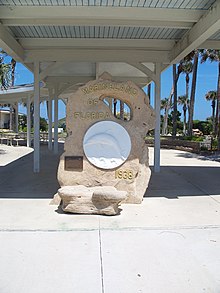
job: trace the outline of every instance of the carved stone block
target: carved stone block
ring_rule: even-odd
[[[89,214],[111,215],[115,215],[119,213],[119,206],[121,202],[126,199],[127,195],[127,191],[119,191],[115,188],[110,186],[100,187],[94,187],[88,188],[82,185],[76,186],[66,186],[59,189],[58,193],[62,200],[62,207],[63,211],[72,213]]]

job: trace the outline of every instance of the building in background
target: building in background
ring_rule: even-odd
[[[0,129],[9,129],[10,125],[10,111],[8,110],[0,109]]]

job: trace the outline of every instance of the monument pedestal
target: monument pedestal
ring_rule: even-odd
[[[119,213],[119,206],[121,202],[127,197],[127,191],[119,191],[113,187],[94,187],[88,188],[82,185],[78,186],[66,186],[59,189],[58,193],[62,201],[62,207],[63,211],[72,213],[89,214],[115,215]]]

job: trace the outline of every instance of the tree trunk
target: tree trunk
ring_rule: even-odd
[[[177,77],[176,68],[176,64],[173,64],[173,123],[172,136],[176,136],[177,130]]]
[[[147,94],[149,99],[149,103],[150,103],[151,97],[151,83],[149,83],[147,89]]]
[[[172,92],[173,98],[173,108],[174,106],[173,115],[173,124],[172,135],[175,136],[176,136],[177,128],[177,85],[179,78],[180,75],[182,71],[180,70],[179,65],[176,73],[176,69],[176,64],[174,64],[175,66],[173,66],[173,88],[171,92]],[[174,71],[175,69],[175,73]],[[171,97],[172,99],[172,96]]]
[[[220,62],[219,60],[218,67],[218,77],[217,92],[217,127],[218,125],[217,130],[218,146],[218,152],[220,149]]]
[[[16,62],[12,57],[11,62],[11,85],[13,88],[15,81],[15,72]]]
[[[120,119],[123,120],[124,120],[124,102],[120,100]]]
[[[115,118],[117,115],[116,108],[117,104],[117,100],[115,99],[114,98],[113,104],[114,108],[113,106],[113,112]]]
[[[11,115],[10,116],[10,130],[14,130],[12,131],[16,132],[16,115],[17,107],[14,107],[12,105],[10,111],[12,111],[12,115],[10,112]],[[11,85],[13,88],[15,81],[15,72],[16,62],[12,57],[11,62]]]
[[[167,124],[168,120],[168,113],[169,109],[167,106],[165,109],[163,122],[162,131],[162,135],[167,135],[167,126],[168,122]]]
[[[195,98],[196,88],[197,77],[198,61],[198,52],[196,52],[194,56],[193,73],[192,80],[192,84],[190,100],[189,115],[188,131],[188,135],[191,136],[192,136],[193,121],[194,111]]]
[[[216,101],[214,100],[212,100],[212,106],[211,104],[212,108],[212,127],[213,135],[215,132],[215,117],[216,119],[215,115]]]
[[[189,75],[187,72],[186,77],[186,99],[190,98],[189,97]]]
[[[183,107],[184,119],[183,128],[183,132],[185,136],[186,134],[186,115],[187,107],[185,104]]]

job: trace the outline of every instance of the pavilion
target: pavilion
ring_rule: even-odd
[[[113,79],[117,81],[131,80],[142,86],[152,81],[155,83],[155,106],[156,116],[154,170],[159,173],[160,167],[160,94],[161,72],[169,66],[179,61],[194,49],[199,48],[207,48],[220,49],[220,0],[208,0],[113,0],[27,0],[0,0],[0,47],[15,59],[22,63],[34,73],[34,81],[33,96],[35,113],[34,118],[35,137],[34,142],[34,172],[40,172],[39,112],[40,97],[47,97],[49,104],[49,129],[51,129],[52,121],[52,100],[54,100],[54,126],[55,152],[57,151],[58,125],[58,100],[88,81],[97,78],[104,72],[111,74]],[[40,90],[40,81],[45,82],[45,88]],[[30,95],[26,94],[25,96],[30,106]],[[46,88],[47,94],[42,93]]]

